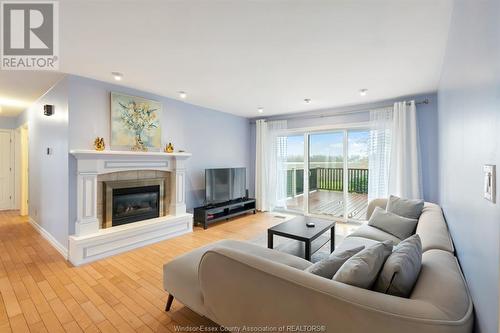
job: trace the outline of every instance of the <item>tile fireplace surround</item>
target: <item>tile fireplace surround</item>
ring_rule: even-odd
[[[75,150],[69,152],[77,159],[77,220],[75,226],[75,234],[69,236],[69,259],[72,264],[79,265],[142,246],[186,233],[192,232],[193,215],[186,213],[185,198],[185,176],[184,161],[192,155],[188,153],[176,153],[113,151]],[[98,193],[101,183],[100,179],[108,177],[113,174],[120,175],[130,174],[135,172],[145,174],[153,172],[165,172],[169,174],[165,183],[169,188],[164,190],[169,196],[168,200],[169,204],[165,209],[166,214],[157,218],[106,228],[102,228],[101,214],[102,204],[98,198]]]

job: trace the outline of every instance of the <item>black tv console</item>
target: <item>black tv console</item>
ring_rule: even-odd
[[[207,230],[208,225],[221,220],[227,220],[232,217],[244,214],[251,212],[256,213],[256,200],[251,198],[244,198],[217,204],[208,205],[200,207],[194,208],[194,223],[202,226]]]

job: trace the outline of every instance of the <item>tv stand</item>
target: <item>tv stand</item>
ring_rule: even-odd
[[[232,217],[245,214],[251,212],[256,213],[256,200],[251,198],[243,198],[216,204],[212,204],[200,207],[194,208],[194,223],[203,226],[205,230],[211,224],[223,220],[227,220]]]

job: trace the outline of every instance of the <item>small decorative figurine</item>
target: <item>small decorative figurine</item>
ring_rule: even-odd
[[[94,147],[96,151],[103,151],[105,148],[105,143],[103,138],[99,137],[97,137],[94,142]]]
[[[170,141],[167,146],[166,146],[164,151],[167,153],[173,153],[174,151],[174,147]]]

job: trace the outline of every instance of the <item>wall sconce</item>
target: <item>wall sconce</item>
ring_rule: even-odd
[[[54,113],[54,105],[44,105],[44,115],[47,116],[52,116]]]

